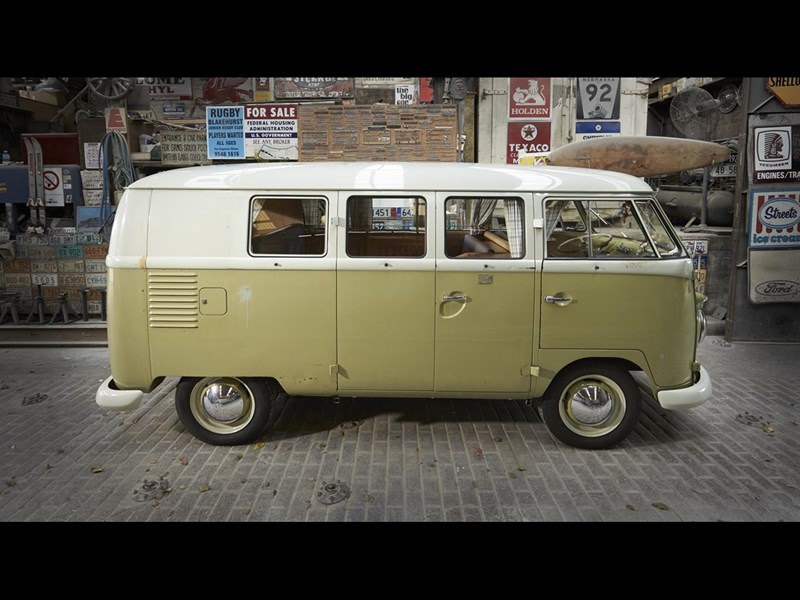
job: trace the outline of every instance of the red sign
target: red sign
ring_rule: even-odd
[[[127,118],[122,109],[118,107],[105,108],[106,131],[110,132],[114,131],[122,134],[127,133]]]
[[[507,138],[507,164],[518,164],[520,151],[529,154],[548,152],[551,150],[551,121],[530,121],[528,122],[509,122]]]
[[[508,118],[512,120],[517,119],[551,119],[552,94],[551,77],[521,77],[509,79],[509,109]]]
[[[433,102],[433,91],[432,78],[429,77],[425,78],[421,77],[419,80],[419,104],[428,104]]]
[[[282,105],[245,105],[245,119],[297,119],[297,104],[288,105],[284,104]]]

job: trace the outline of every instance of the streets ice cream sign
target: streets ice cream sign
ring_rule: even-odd
[[[753,181],[757,183],[772,182],[795,182],[800,181],[800,126],[782,126],[780,127],[771,127],[755,128],[753,137],[754,149],[753,153],[754,159]]]
[[[551,148],[551,123],[547,121],[532,121],[528,122],[509,122],[507,136],[507,164],[519,164],[520,151],[524,154],[536,154],[549,152]]]
[[[753,193],[751,203],[749,248],[779,248],[791,247],[800,248],[800,190],[796,191],[762,191]]]

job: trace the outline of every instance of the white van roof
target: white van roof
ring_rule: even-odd
[[[129,188],[162,189],[320,190],[376,190],[399,191],[405,190],[492,191],[504,191],[629,192],[651,192],[651,188],[642,179],[622,173],[592,169],[564,167],[435,162],[353,162],[332,161],[324,162],[226,164],[167,170],[141,179],[131,184]]]

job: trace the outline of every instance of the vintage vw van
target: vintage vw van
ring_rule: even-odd
[[[637,424],[642,396],[631,371],[643,372],[662,408],[696,407],[712,395],[709,375],[696,359],[696,347],[704,332],[704,318],[693,286],[693,264],[645,182],[632,176],[589,169],[454,163],[326,163],[220,165],[172,170],[141,179],[127,188],[119,204],[108,255],[108,339],[112,375],[99,387],[95,402],[105,409],[131,410],[166,376],[177,376],[176,409],[187,430],[209,444],[244,444],[260,438],[270,424],[277,396],[476,398],[536,401],[549,431],[562,442],[583,448],[604,448],[622,441]]]

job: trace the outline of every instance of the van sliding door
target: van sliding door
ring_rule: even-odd
[[[447,392],[521,393],[529,391],[533,333],[535,266],[533,247],[528,238],[532,236],[532,216],[529,212],[531,194],[459,193],[437,193],[438,218],[436,229],[441,237],[437,241],[435,312],[435,391]]]
[[[344,224],[344,235],[339,235],[337,274],[337,328],[338,386],[341,391],[429,391],[433,389],[433,344],[434,326],[431,308],[434,291],[433,234],[429,226],[433,211],[433,194],[428,192],[405,192],[339,193],[340,224]]]

